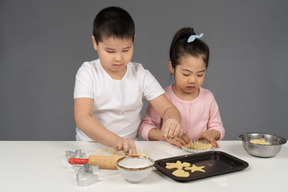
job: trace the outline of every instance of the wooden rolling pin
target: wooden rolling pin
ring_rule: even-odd
[[[100,169],[117,169],[117,165],[116,164],[117,160],[121,158],[123,156],[114,156],[96,155],[91,155],[87,158],[89,159],[84,159],[70,158],[69,161],[70,164],[84,164],[88,163],[90,165],[98,165]]]

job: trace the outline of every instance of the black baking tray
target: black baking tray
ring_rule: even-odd
[[[156,160],[154,165],[160,172],[169,177],[177,181],[182,182],[186,182],[209,177],[241,170],[246,168],[250,165],[248,163],[238,158],[224,152],[220,151],[209,151],[205,152],[181,156],[177,156],[158,160]],[[200,166],[205,166],[205,172],[197,172],[191,173],[189,170],[190,176],[185,178],[181,177],[176,177],[171,173],[177,169],[166,169],[166,163],[176,163],[178,160],[182,162],[187,162],[191,164],[191,166],[194,164],[199,167]]]

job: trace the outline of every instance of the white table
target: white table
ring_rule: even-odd
[[[133,184],[124,180],[117,170],[100,170],[98,182],[86,187],[79,187],[76,183],[76,174],[73,168],[67,162],[65,156],[65,151],[70,150],[74,151],[80,149],[88,155],[98,153],[111,153],[112,149],[99,144],[92,142],[62,141],[0,141],[0,156],[1,160],[0,169],[0,192],[13,192],[17,191],[26,192],[42,192],[67,191],[71,192],[78,191],[92,192],[101,191],[105,192],[114,191],[136,192],[141,191],[177,192],[226,191],[233,192],[254,191],[269,192],[277,190],[284,191],[287,189],[288,164],[288,144],[283,145],[281,151],[277,156],[270,158],[259,158],[251,156],[244,151],[241,141],[219,141],[221,147],[218,150],[228,153],[241,159],[249,163],[249,167],[243,170],[235,172],[184,183],[175,181],[161,174],[155,169],[150,178],[141,183]],[[139,153],[144,153],[156,160],[169,157],[188,154],[180,149],[165,142],[155,142],[137,141],[136,145]]]

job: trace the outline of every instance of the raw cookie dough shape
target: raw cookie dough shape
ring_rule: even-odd
[[[179,170],[183,169],[183,167],[189,167],[190,165],[191,164],[186,162],[180,163],[182,162],[178,160],[176,163],[166,163],[166,169],[172,169],[177,168]]]
[[[181,169],[178,169],[174,171],[173,170],[172,174],[177,177],[189,177],[190,174],[188,174],[190,173]]]
[[[259,138],[261,139],[251,139],[250,142],[251,143],[263,145],[272,145],[270,143],[266,142],[264,138]]]
[[[194,149],[200,149],[198,150],[203,149],[207,149],[212,147],[213,146],[209,143],[199,142],[194,142],[189,144],[185,147],[187,148]]]
[[[192,174],[193,173],[197,171],[201,172],[205,172],[205,170],[202,170],[206,167],[204,166],[199,166],[199,167],[193,164],[192,167],[187,167],[183,168],[186,170],[190,170]]]

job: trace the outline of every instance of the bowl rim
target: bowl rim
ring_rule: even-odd
[[[147,156],[139,155],[135,155],[133,156],[124,156],[118,159],[116,163],[117,167],[119,167],[126,170],[143,170],[149,168],[154,167],[154,160]],[[141,158],[150,160],[152,164],[144,167],[132,168],[126,167],[119,165],[119,162],[127,158]]]
[[[280,136],[273,134],[261,132],[247,132],[249,133],[244,133],[239,135],[238,137],[242,140],[242,142],[248,143],[261,146],[271,146],[284,145],[287,141],[286,139]],[[282,142],[279,144],[264,145],[253,143],[249,142],[251,141],[246,140],[246,141],[241,138],[246,135],[251,135],[254,134],[258,134],[262,136],[272,136],[280,138]]]

